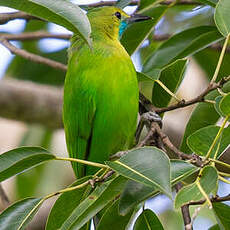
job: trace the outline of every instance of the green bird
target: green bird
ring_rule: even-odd
[[[128,54],[120,42],[119,38],[129,22],[151,19],[149,17],[139,15],[129,16],[119,8],[113,7],[101,7],[89,11],[88,16],[92,30],[91,36],[92,40],[92,49],[77,34],[73,36],[69,54],[68,68],[65,81],[64,92],[63,118],[68,152],[70,157],[101,163],[108,159],[110,155],[120,151],[126,150],[132,146],[134,142],[134,136],[137,123],[139,94],[138,91],[138,85],[135,68]],[[97,168],[76,163],[72,163],[73,168],[77,178],[94,173]]]

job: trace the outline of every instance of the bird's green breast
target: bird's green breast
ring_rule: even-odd
[[[72,157],[87,159],[92,161],[101,162],[107,160],[109,155],[121,150],[127,149],[133,141],[136,125],[138,109],[138,87],[135,70],[130,58],[118,41],[107,42],[99,41],[93,43],[93,48],[91,51],[86,45],[73,52],[69,61],[67,74],[65,83],[64,96],[64,120],[67,144],[68,149]],[[83,169],[78,167],[78,171]]]

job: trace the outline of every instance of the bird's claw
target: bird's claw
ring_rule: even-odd
[[[142,118],[144,122],[149,122],[147,123],[156,122],[160,125],[161,128],[162,126],[162,120],[160,116],[156,113],[152,111],[148,111],[150,112],[147,112],[143,114],[142,113],[141,120]]]
[[[148,111],[150,112],[143,113],[141,116],[140,121],[137,128],[135,138],[136,136],[136,141],[138,144],[140,137],[141,133],[144,126],[146,126],[149,131],[151,124],[151,122],[157,122],[162,129],[162,120],[160,116],[156,113],[152,111]]]

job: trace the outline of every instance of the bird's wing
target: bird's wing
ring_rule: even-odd
[[[73,158],[83,159],[87,159],[87,156],[89,151],[91,139],[94,118],[96,109],[95,100],[92,93],[89,89],[84,91],[81,86],[82,82],[77,80],[68,82],[68,75],[67,77],[65,87],[64,99],[63,114],[63,119],[65,128],[66,140],[69,156]],[[82,164],[73,163],[73,168],[75,173],[78,177],[84,175],[84,168]]]

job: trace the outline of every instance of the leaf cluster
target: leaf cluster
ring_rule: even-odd
[[[78,179],[69,187],[39,198],[28,198],[16,202],[0,214],[0,229],[25,229],[44,201],[56,195],[60,195],[51,210],[46,226],[46,230],[65,229],[90,229],[92,223],[97,230],[107,229],[111,226],[117,226],[117,229],[127,229],[134,220],[135,215],[146,200],[163,193],[172,200],[172,190],[177,182],[182,182],[184,186],[177,194],[174,200],[175,210],[198,201],[202,205],[207,205],[212,208],[217,219],[218,224],[209,229],[229,229],[229,219],[230,207],[224,203],[216,202],[219,181],[230,183],[226,178],[230,177],[229,170],[230,164],[221,160],[230,142],[230,130],[228,126],[230,115],[230,84],[226,83],[217,90],[207,93],[201,102],[195,107],[186,127],[180,150],[188,154],[192,153],[199,157],[204,164],[200,167],[195,166],[193,161],[187,161],[183,159],[169,159],[167,149],[161,149],[154,147],[146,147],[133,149],[116,161],[109,161],[102,165],[85,161],[80,163],[87,164],[93,164],[101,169],[94,175]],[[139,82],[149,82],[151,86],[151,103],[158,108],[167,107],[174,100],[182,104],[182,100],[175,95],[184,77],[189,57],[194,57],[207,73],[212,73],[212,76],[208,76],[210,85],[214,84],[227,76],[221,68],[230,35],[230,4],[229,0],[199,0],[203,4],[209,5],[213,12],[213,17],[215,24],[191,26],[172,35],[162,42],[154,40],[156,25],[173,11],[177,4],[161,5],[161,1],[140,1],[137,12],[154,17],[153,20],[131,25],[123,34],[121,42],[131,56],[137,49],[140,53],[142,65],[142,71],[137,74]],[[38,0],[8,1],[0,0],[0,5],[14,8],[28,13],[44,20],[58,24],[80,35],[89,46],[91,45],[90,24],[87,17],[78,6],[67,1]],[[62,159],[39,147],[22,147],[7,152],[0,155],[0,182],[47,161],[64,160],[75,161],[67,158]],[[135,221],[133,229],[165,229],[157,216],[152,210],[144,209]],[[204,58],[208,48],[215,43],[225,41],[220,57],[215,55],[210,56],[215,66],[211,71]],[[132,1],[122,0],[117,3],[120,8],[129,5]],[[147,48],[142,44],[148,39]],[[217,125],[220,119],[222,125]],[[136,36],[137,30],[140,35]],[[225,58],[229,58],[227,53]]]

